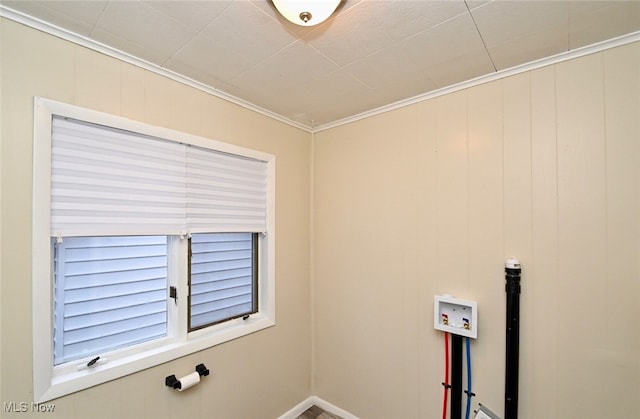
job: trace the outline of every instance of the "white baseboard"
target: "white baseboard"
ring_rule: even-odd
[[[279,417],[278,419],[294,419],[300,415],[314,404],[313,397],[309,397]]]
[[[359,419],[358,417],[316,396],[311,396],[306,399],[279,417],[278,419],[295,419],[312,406],[317,406],[328,412],[346,419]]]

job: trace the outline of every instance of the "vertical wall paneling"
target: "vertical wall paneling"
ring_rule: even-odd
[[[173,83],[171,90],[171,116],[170,123],[173,129],[185,132],[187,131],[199,133],[202,133],[203,106],[202,106],[205,93],[194,89],[184,89],[179,83]]]
[[[163,125],[172,120],[171,113],[171,95],[172,87],[175,82],[154,73],[149,72],[145,72],[144,83],[144,122],[155,125]]]
[[[468,293],[469,253],[468,242],[468,168],[467,113],[467,91],[462,91],[436,99],[436,150],[437,160],[436,165],[437,195],[437,275],[438,293],[452,294],[460,298]]]
[[[122,415],[122,407],[120,395],[120,382],[111,381],[77,393],[74,399],[75,405],[75,413],[77,418],[88,417],[99,419],[107,419],[117,417]]]
[[[401,223],[401,240],[402,252],[400,261],[402,268],[402,322],[403,328],[402,341],[403,351],[406,355],[402,360],[402,414],[406,417],[419,417],[420,407],[420,330],[424,314],[423,281],[424,270],[422,262],[429,250],[431,241],[427,239],[430,231],[432,217],[427,217],[429,208],[426,201],[432,189],[432,177],[428,175],[433,167],[428,161],[432,157],[433,135],[429,132],[424,132],[424,122],[432,118],[432,114],[421,107],[410,107],[403,112],[407,127],[405,139],[399,146],[401,156],[400,165],[407,179],[416,179],[412,182],[407,182],[400,187],[402,194],[398,217],[406,220]]]
[[[121,91],[120,87],[121,73],[121,63],[112,58],[97,52],[81,47],[75,46],[74,86],[75,104],[84,107],[118,115],[121,113]]]
[[[327,390],[326,399],[348,410],[360,411],[369,405],[369,398],[383,398],[386,381],[393,396],[382,400],[378,407],[384,412],[403,409],[402,380],[403,360],[399,358],[389,359],[390,354],[403,345],[402,307],[403,283],[401,255],[404,245],[401,240],[406,220],[396,218],[405,186],[394,190],[394,183],[403,168],[396,166],[401,157],[384,160],[389,151],[388,136],[391,132],[377,120],[374,125],[362,127],[364,132],[355,133],[347,143],[330,139],[316,145],[314,154],[316,159],[314,179],[322,179],[322,183],[315,188],[315,210],[314,218],[316,235],[321,239],[315,245],[316,275],[324,278],[323,283],[316,283],[315,307],[334,307],[330,310],[317,310],[316,322],[317,386],[324,387],[324,382],[340,382]],[[371,383],[368,395],[360,393],[358,383],[361,379]],[[388,336],[389,339],[379,340],[373,345],[366,336]],[[339,155],[333,155],[336,145],[343,150]],[[367,154],[358,151],[364,147],[370,147]],[[382,267],[376,260],[388,260]],[[359,306],[362,310],[350,311]]]
[[[320,278],[314,282],[315,328],[315,387],[324,390],[322,397],[334,404],[346,409],[353,408],[344,402],[353,398],[351,393],[357,385],[357,379],[354,374],[348,373],[361,368],[356,358],[348,370],[345,362],[355,354],[353,349],[356,339],[350,338],[350,334],[359,334],[358,322],[362,318],[358,311],[345,318],[342,313],[350,312],[348,308],[356,289],[365,285],[355,276],[360,263],[354,260],[354,266],[345,266],[345,262],[358,237],[357,232],[346,236],[343,231],[350,225],[357,225],[357,221],[352,219],[355,215],[355,203],[359,198],[359,191],[351,189],[349,180],[355,175],[350,174],[342,184],[344,187],[338,188],[345,169],[353,157],[352,144],[345,144],[344,152],[332,157],[332,151],[338,146],[339,140],[326,135],[323,142],[314,141],[313,209],[314,215],[314,278]],[[331,311],[320,308],[328,304],[332,306]],[[353,280],[345,279],[353,275]]]
[[[119,414],[121,419],[136,419],[146,417],[162,418],[162,415],[151,412],[152,406],[148,406],[145,402],[145,385],[147,378],[146,372],[132,375],[130,379],[122,382],[118,389],[120,393],[118,396],[122,401]]]
[[[144,120],[145,84],[145,70],[133,66],[121,65],[120,72],[121,76],[120,87],[120,103],[121,115],[131,119],[140,121]]]
[[[601,403],[610,407],[607,414],[617,417],[631,417],[638,412],[633,406],[617,402],[620,399],[634,399],[637,395],[636,391],[640,386],[640,336],[630,331],[634,323],[631,319],[640,318],[640,306],[637,302],[640,295],[640,260],[639,256],[640,240],[640,218],[638,210],[640,206],[640,93],[640,45],[635,45],[635,53],[629,61],[624,49],[618,48],[604,52],[604,89],[606,156],[606,269],[605,292],[601,299],[604,307],[606,336],[595,355],[597,362],[602,363],[608,374],[601,377],[607,390]]]
[[[559,361],[565,372],[559,376],[558,388],[560,393],[560,400],[581,400],[580,403],[561,403],[558,413],[560,417],[594,415],[597,411],[605,418],[608,414],[602,401],[609,390],[605,384],[610,373],[597,357],[599,350],[607,339],[606,324],[606,308],[601,303],[606,287],[606,150],[604,133],[603,62],[602,53],[559,64],[557,70],[558,184],[559,250],[559,303],[558,307]],[[589,333],[584,333],[584,326],[589,327]]]
[[[426,101],[415,107],[420,111],[416,114],[419,146],[419,160],[417,170],[417,191],[416,195],[418,211],[418,288],[418,353],[419,365],[418,371],[419,410],[416,417],[423,418],[433,414],[433,406],[441,406],[442,388],[441,384],[444,372],[443,343],[442,333],[436,332],[433,328],[424,326],[433,322],[432,296],[438,293],[436,261],[437,247],[437,203],[436,199],[437,181],[436,164],[437,160],[436,145],[436,101]]]
[[[372,120],[373,126],[368,127],[369,135],[356,137],[360,149],[368,141],[370,153],[358,156],[358,162],[350,169],[364,177],[369,187],[362,189],[359,194],[362,199],[356,204],[366,223],[358,234],[360,241],[357,249],[352,249],[350,258],[360,260],[361,268],[355,274],[363,284],[352,297],[364,307],[387,307],[382,311],[372,310],[356,326],[364,336],[386,336],[390,339],[380,339],[376,345],[370,345],[360,340],[355,356],[360,358],[361,375],[371,382],[370,396],[383,399],[378,406],[381,415],[388,415],[402,411],[403,399],[403,359],[391,355],[404,345],[403,333],[406,326],[403,322],[403,290],[408,280],[403,275],[402,255],[404,246],[402,240],[406,219],[397,219],[405,195],[405,185],[396,184],[395,179],[404,172],[400,166],[403,144],[396,144],[400,152],[387,159],[391,151],[387,142],[391,134],[392,124],[383,124],[381,120]],[[389,264],[377,264],[370,261],[387,259]],[[363,405],[367,402],[362,393],[359,398],[359,404]],[[362,182],[350,184],[353,189],[361,188]],[[403,143],[406,133],[399,129]],[[362,210],[369,206],[369,210]]]
[[[558,398],[558,322],[558,292],[560,279],[558,275],[558,195],[557,174],[556,101],[555,68],[549,67],[531,73],[531,162],[532,182],[531,186],[532,240],[532,252],[530,264],[525,263],[525,299],[531,310],[524,313],[530,313],[531,359],[524,359],[525,365],[531,365],[531,381],[535,384],[528,396],[532,404],[531,411],[525,413],[533,418],[542,417],[557,418]]]

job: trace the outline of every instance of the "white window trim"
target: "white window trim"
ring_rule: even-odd
[[[273,155],[128,119],[43,98],[35,97],[34,102],[32,273],[33,363],[34,402],[41,403],[164,363],[172,360],[255,332],[275,325],[275,175],[276,159]],[[86,364],[88,359],[53,367],[53,294],[52,249],[50,243],[51,124],[51,123],[54,114],[102,125],[114,127],[210,149],[267,161],[267,233],[261,236],[259,247],[259,282],[258,286],[259,312],[245,320],[239,318],[192,332],[187,334],[187,299],[184,291],[178,295],[177,304],[168,298],[168,316],[173,316],[166,338],[144,343],[114,352],[113,357],[106,354],[91,368],[78,369],[77,365]],[[170,278],[179,278],[184,284],[169,284],[182,286],[186,291],[186,259],[178,264]],[[170,251],[176,251],[177,246],[185,245],[185,240],[171,239]]]

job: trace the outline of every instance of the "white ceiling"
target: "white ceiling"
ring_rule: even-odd
[[[126,53],[186,77],[311,129],[464,81],[640,30],[640,0],[613,1],[449,0],[344,0],[329,20],[315,27],[301,27],[288,22],[278,14],[270,0],[128,0],[54,1],[0,0],[2,5]]]

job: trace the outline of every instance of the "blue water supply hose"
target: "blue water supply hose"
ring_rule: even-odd
[[[467,371],[467,389],[465,392],[467,395],[467,399],[465,419],[470,419],[471,403],[471,398],[474,394],[472,392],[472,369],[471,365],[470,344],[470,338],[466,336],[466,349]]]

